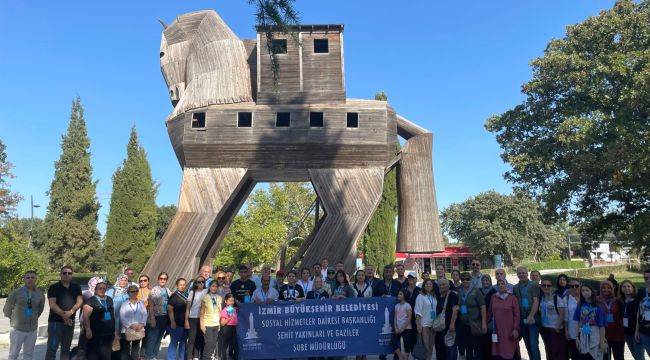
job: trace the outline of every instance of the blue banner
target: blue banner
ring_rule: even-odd
[[[395,301],[394,297],[375,297],[367,298],[307,300],[300,302],[275,302],[267,305],[243,304],[239,307],[237,332],[240,358],[247,359],[267,359],[388,354],[393,352],[390,343],[393,332],[392,324]]]

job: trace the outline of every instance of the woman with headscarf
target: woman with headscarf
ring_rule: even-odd
[[[113,304],[115,313],[119,315],[120,311],[121,306],[124,302],[128,300],[128,292],[127,292],[129,284],[128,276],[125,274],[121,274],[117,276],[116,281],[112,288],[106,291],[106,295],[112,299]],[[114,316],[115,325],[115,329],[119,330],[121,328],[119,316]],[[121,358],[121,353],[119,349],[115,351],[114,350],[112,358],[117,360]],[[116,344],[114,344],[113,348],[119,348],[119,333],[114,340]]]
[[[86,303],[89,299],[93,297],[95,292],[95,288],[98,283],[103,282],[102,278],[98,277],[92,277],[88,282],[88,289],[82,292],[83,302]],[[79,339],[78,346],[82,351],[86,351],[86,339],[84,335],[85,328],[83,323],[84,317],[80,315],[80,335]]]
[[[506,360],[513,359],[518,348],[520,324],[520,311],[517,299],[514,295],[509,293],[505,279],[498,279],[497,284],[498,293],[494,293],[490,302],[489,315],[493,322],[493,328],[490,334],[491,340],[496,340],[491,342],[491,353],[494,358]]]
[[[488,317],[487,322],[488,331],[485,334],[481,336],[481,349],[480,353],[481,358],[487,360],[491,359],[492,339],[493,322]],[[492,285],[492,280],[490,275],[482,275],[481,280],[481,285],[480,292],[483,296],[485,300],[486,309],[489,309],[492,297],[497,291]]]

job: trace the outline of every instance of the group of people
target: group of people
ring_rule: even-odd
[[[507,283],[505,269],[495,270],[496,285],[490,276],[481,272],[481,262],[473,259],[471,272],[452,271],[448,280],[444,266],[437,264],[434,279],[429,272],[422,272],[420,282],[416,273],[406,271],[403,264],[385,266],[379,278],[370,264],[348,276],[341,261],[331,268],[326,258],[308,268],[302,268],[299,272],[278,270],[274,275],[270,267],[262,267],[260,275],[253,275],[252,266],[239,265],[237,278],[229,271],[212,271],[211,266],[203,266],[194,279],[176,279],[172,288],[167,272],[159,273],[155,285],[151,286],[149,276],[142,274],[134,281],[134,270],[126,268],[112,286],[100,278],[91,278],[86,291],[72,281],[73,270],[65,265],[60,271],[60,281],[47,288],[47,299],[50,307],[46,360],[54,359],[59,348],[63,359],[70,358],[76,315],[80,314],[80,338],[72,354],[89,359],[156,359],[164,336],[171,336],[166,359],[238,359],[236,330],[238,305],[244,303],[268,304],[277,301],[292,301],[390,296],[395,298],[393,347],[396,359],[408,359],[416,346],[423,352],[418,357],[455,360],[462,356],[467,360],[482,359],[520,359],[518,342],[523,338],[530,360],[540,360],[539,340],[541,336],[549,359],[622,359],[626,342],[635,360],[644,359],[644,351],[650,355],[650,269],[644,272],[645,289],[636,289],[632,282],[625,280],[619,285],[613,279],[601,282],[598,290],[560,274],[554,283],[523,267],[517,267],[518,284]],[[31,271],[24,275],[24,286],[10,293],[3,312],[11,320],[10,359],[17,359],[22,347],[23,359],[31,359],[35,344],[38,318],[43,312],[46,296],[36,285],[36,274]]]

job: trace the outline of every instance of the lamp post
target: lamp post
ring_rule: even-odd
[[[31,218],[29,234],[29,247],[33,246],[32,245],[33,234],[34,220],[34,208],[39,208],[40,206],[41,205],[34,204],[33,201],[33,197],[34,196],[30,195],[30,204]]]

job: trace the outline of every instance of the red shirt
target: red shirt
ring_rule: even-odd
[[[622,307],[620,302],[617,298],[611,297],[608,302],[601,296],[597,296],[596,301],[605,315],[606,331],[606,339],[614,341],[625,341],[625,337],[623,325]]]

